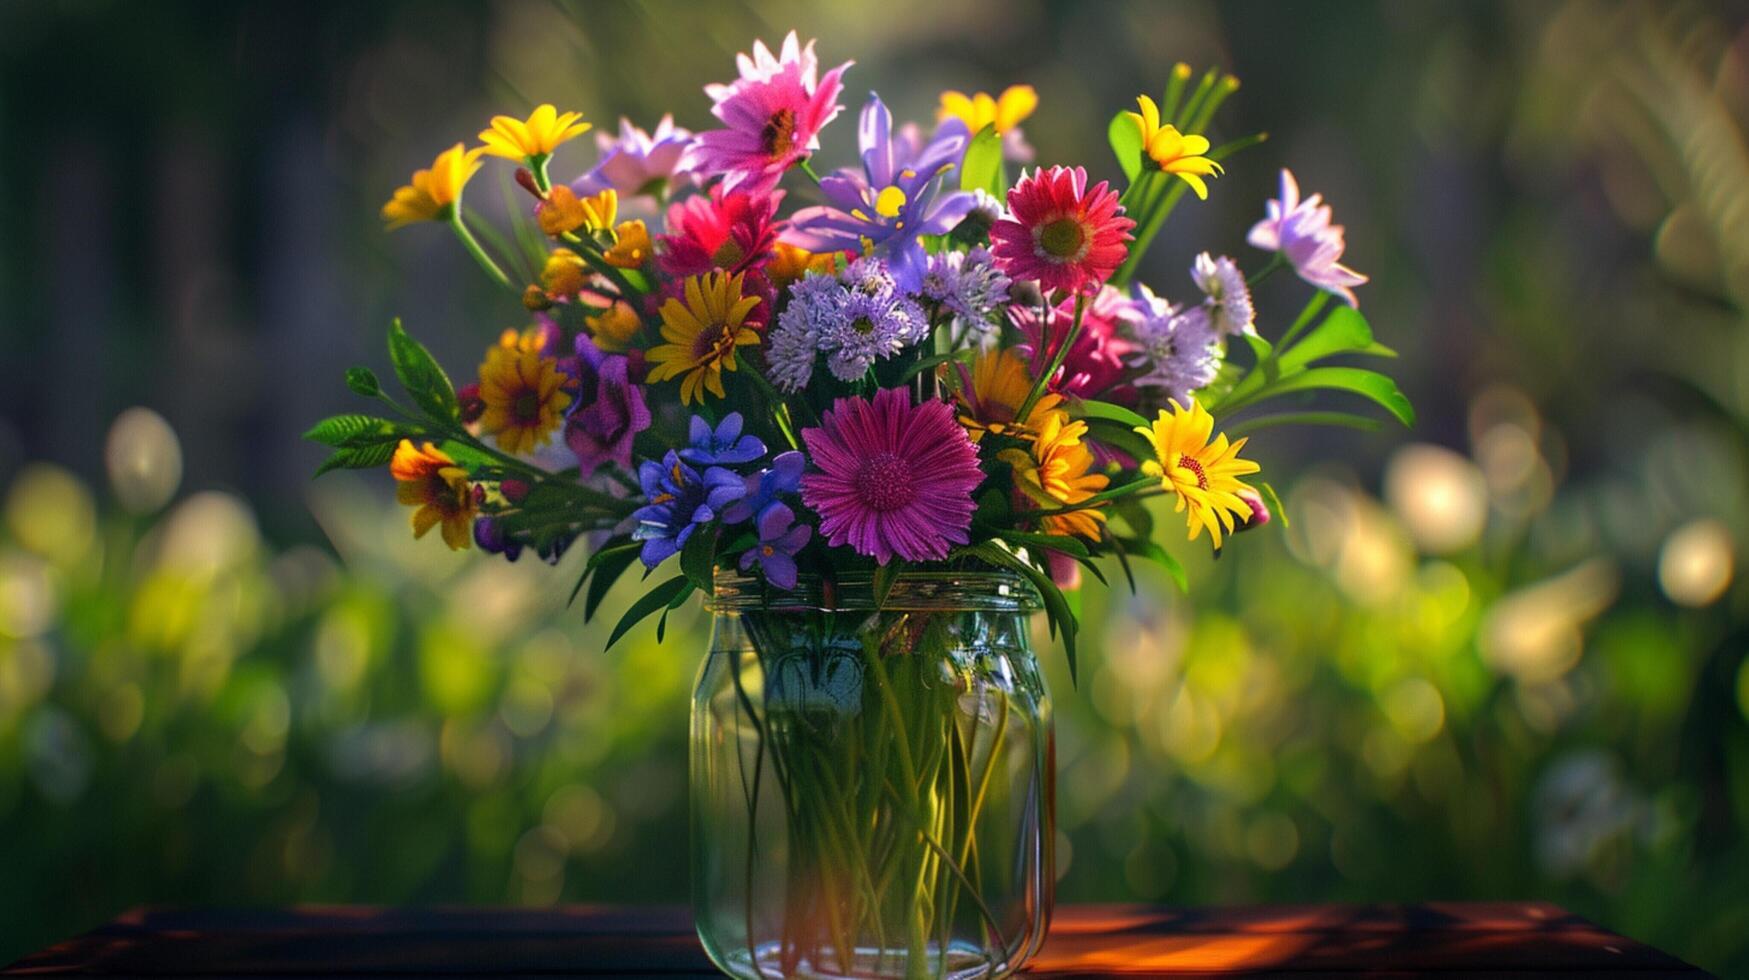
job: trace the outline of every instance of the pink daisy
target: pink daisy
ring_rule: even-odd
[[[838,399],[819,428],[803,429],[802,436],[817,471],[801,478],[802,501],[821,515],[821,530],[831,546],[849,545],[883,565],[896,555],[908,561],[944,560],[951,545],[965,544],[975,506],[971,495],[982,479],[976,450],[948,404],[934,399],[914,407],[903,389],[882,389],[871,402],[859,397]]]
[[[1058,289],[1073,292],[1103,284],[1124,261],[1134,221],[1121,215],[1117,194],[1103,181],[1088,190],[1086,172],[1082,167],[1067,168],[1058,166],[1024,175],[1006,197],[1013,217],[998,220],[991,230],[993,256],[1004,273],[1015,280],[1036,280],[1045,290]]]
[[[1068,351],[1057,375],[1050,380],[1051,390],[1079,398],[1093,398],[1133,405],[1136,395],[1134,389],[1122,383],[1128,371],[1126,360],[1142,348],[1126,336],[1119,324],[1132,305],[1122,292],[1106,285],[1088,302],[1083,314],[1082,329]],[[1029,356],[1033,375],[1043,371],[1072,327],[1074,319],[1074,301],[1066,299],[1043,318],[1039,309],[1019,303],[1009,306],[1008,316],[1025,340],[1017,349]]]
[[[844,108],[836,102],[842,90],[841,75],[852,63],[848,61],[817,79],[818,67],[813,40],[803,49],[794,30],[785,37],[780,56],[774,56],[762,41],[756,41],[752,55],[737,55],[741,78],[726,85],[707,85],[705,90],[715,102],[712,112],[727,128],[699,133],[682,166],[708,176],[722,174],[725,191],[744,185],[754,189],[770,189],[787,169],[819,148],[818,135],[821,129]]]

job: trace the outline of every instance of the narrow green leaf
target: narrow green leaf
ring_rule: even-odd
[[[1264,429],[1286,425],[1343,427],[1364,431],[1379,431],[1383,424],[1375,418],[1338,411],[1308,411],[1275,413],[1245,419],[1227,426],[1224,431],[1232,438],[1238,438]]]
[[[992,124],[986,126],[973,136],[967,146],[961,165],[960,186],[962,190],[983,189],[997,196],[1001,195],[1001,160],[1002,152],[1001,141]]]
[[[1338,305],[1321,322],[1290,348],[1281,353],[1278,360],[1284,374],[1307,366],[1319,359],[1340,354],[1364,351],[1375,342],[1368,321],[1358,311],[1346,305]]]
[[[682,600],[693,588],[692,584],[683,574],[671,578],[655,586],[630,607],[612,631],[604,649],[611,649],[618,640],[634,626],[659,610],[671,608],[677,600]]]
[[[415,403],[432,417],[443,422],[453,421],[459,413],[454,387],[443,370],[426,348],[408,336],[398,318],[392,322],[389,333],[389,354],[398,379]]]
[[[1114,538],[1124,553],[1151,561],[1164,568],[1182,593],[1188,593],[1188,579],[1180,562],[1155,541],[1137,538]]]
[[[1132,410],[1116,404],[1090,399],[1077,402],[1077,417],[1089,419],[1101,419],[1118,423],[1131,428],[1149,426],[1149,421]]]
[[[590,580],[585,594],[584,611],[584,622],[592,620],[606,594],[636,560],[641,545],[634,542],[629,550],[616,552],[606,549],[591,556]]]
[[[876,568],[873,579],[874,604],[877,610],[883,608],[892,588],[905,566],[905,561],[896,558],[886,564]]]
[[[1284,529],[1290,526],[1285,507],[1272,485],[1266,482],[1260,482],[1258,485],[1274,519],[1279,520]]]
[[[1024,547],[1054,550],[1077,558],[1088,557],[1090,553],[1083,542],[1071,536],[1044,534],[1005,529],[996,533],[998,537]]]
[[[1143,146],[1139,128],[1126,112],[1119,111],[1108,125],[1108,141],[1127,180],[1133,184],[1141,170]]]
[[[972,348],[967,350],[938,354],[925,357],[910,366],[901,374],[899,383],[902,384],[909,381],[918,375],[940,365],[957,361],[969,361],[977,353]]]

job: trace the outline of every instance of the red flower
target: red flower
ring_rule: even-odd
[[[1089,189],[1084,168],[1053,167],[1022,178],[1006,195],[1013,217],[997,221],[991,230],[992,252],[1000,269],[1013,280],[1036,280],[1043,289],[1076,292],[1103,284],[1124,261],[1134,222],[1121,214],[1118,197],[1103,181]]]
[[[762,267],[774,256],[777,237],[784,224],[774,218],[783,195],[782,191],[754,194],[743,191],[723,192],[718,184],[706,195],[696,195],[671,206],[667,217],[668,234],[660,236],[664,247],[658,261],[663,271],[676,280],[717,270],[735,274]]]

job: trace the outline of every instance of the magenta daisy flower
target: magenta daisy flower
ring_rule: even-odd
[[[802,436],[817,471],[802,476],[802,500],[822,517],[821,532],[834,547],[846,544],[884,565],[895,556],[912,561],[945,559],[951,545],[967,543],[974,503],[971,495],[982,479],[976,450],[948,404],[934,399],[914,407],[903,389],[882,389],[871,402],[859,397],[838,399],[819,428],[803,429]]]
[[[1067,168],[1059,166],[1025,175],[1006,195],[1012,217],[997,221],[991,229],[992,253],[1003,272],[1014,280],[1036,280],[1042,288],[1076,292],[1103,284],[1124,261],[1134,222],[1121,214],[1118,195],[1102,181],[1088,190],[1086,172],[1082,167]]]
[[[818,136],[821,129],[844,108],[837,101],[842,89],[841,75],[853,62],[846,62],[819,78],[813,40],[801,48],[796,32],[789,32],[777,57],[760,41],[756,41],[752,55],[737,55],[741,78],[727,85],[707,85],[706,91],[716,103],[711,111],[727,127],[698,134],[681,165],[705,175],[722,175],[725,192],[744,185],[756,191],[772,188],[785,171],[819,147]]]

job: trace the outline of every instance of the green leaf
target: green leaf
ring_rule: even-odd
[[[583,615],[585,623],[591,621],[607,593],[637,559],[642,544],[633,542],[626,546],[604,549],[591,556],[590,567],[586,572],[591,576],[585,595]]]
[[[1166,570],[1181,592],[1188,593],[1188,581],[1181,563],[1155,541],[1136,538],[1114,538],[1121,550],[1127,554],[1154,562]]]
[[[1078,417],[1089,419],[1099,419],[1116,422],[1130,428],[1149,426],[1149,421],[1142,416],[1131,410],[1115,404],[1096,400],[1087,399],[1077,403]]]
[[[1358,311],[1345,305],[1339,305],[1314,328],[1290,348],[1279,355],[1278,362],[1284,375],[1308,366],[1315,360],[1344,353],[1373,354],[1374,338],[1368,322]],[[1394,356],[1393,352],[1380,356]]]
[[[961,164],[960,189],[965,190],[983,189],[999,197],[1003,192],[1001,174],[1002,151],[1001,140],[992,125],[987,125],[971,138]]]
[[[1141,171],[1143,146],[1140,129],[1127,113],[1119,111],[1108,125],[1108,140],[1127,180],[1133,183]]]
[[[370,369],[360,366],[355,366],[347,369],[345,373],[345,382],[348,388],[355,393],[367,397],[377,397],[381,392],[381,386],[375,374]]]
[[[1309,411],[1305,412],[1286,412],[1252,417],[1232,424],[1225,429],[1226,434],[1235,439],[1264,429],[1283,425],[1324,426],[1341,427],[1373,432],[1379,431],[1383,424],[1375,418],[1338,411]]]
[[[1071,536],[1044,534],[1005,529],[997,532],[997,536],[1012,543],[1025,547],[1058,551],[1076,558],[1087,557],[1091,554],[1083,542]]]
[[[1090,438],[1129,455],[1139,461],[1143,461],[1154,458],[1156,452],[1148,438],[1135,431],[1133,427],[1107,420],[1096,420],[1088,420],[1088,434]]]
[[[302,438],[333,447],[359,448],[385,442],[398,443],[402,431],[389,420],[361,414],[342,414],[323,419],[304,434]]]
[[[389,353],[398,379],[416,405],[435,419],[445,422],[452,422],[458,417],[459,411],[455,390],[446,374],[427,349],[407,335],[398,318],[392,322],[389,333]]]
[[[1318,367],[1304,370],[1266,385],[1262,390],[1246,399],[1246,405],[1291,393],[1316,390],[1338,390],[1355,394],[1374,402],[1384,408],[1406,427],[1413,427],[1415,420],[1414,408],[1390,377],[1372,371],[1350,367]]]
[[[1048,574],[1008,552],[993,542],[987,541],[959,549],[954,554],[975,557],[994,565],[1015,571],[1027,578],[1041,595],[1052,634],[1062,637],[1072,684],[1078,684],[1076,641],[1078,620],[1061,592]]]
[[[683,574],[671,578],[655,586],[630,607],[612,631],[604,649],[611,649],[620,638],[634,626],[659,610],[671,608],[692,591],[693,585]]]
[[[373,468],[387,464],[392,457],[395,450],[395,442],[384,442],[360,447],[343,447],[338,449],[318,467],[315,475],[319,476],[334,469],[364,469]]]
[[[709,593],[714,585],[714,570],[718,532],[716,528],[701,527],[694,530],[681,550],[680,561],[681,570],[696,589]]]

